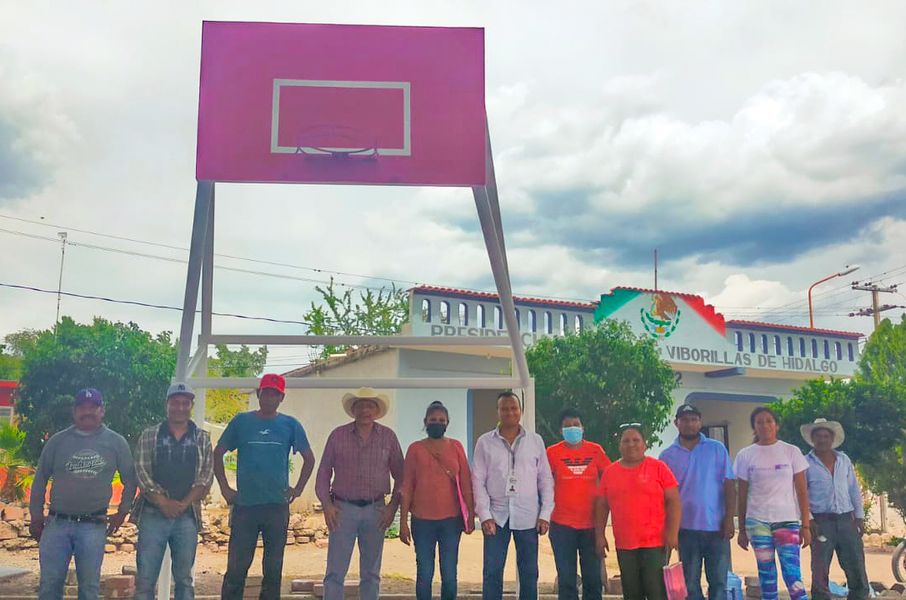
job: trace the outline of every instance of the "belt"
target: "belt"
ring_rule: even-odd
[[[106,521],[106,510],[99,511],[91,514],[75,515],[60,513],[50,509],[49,515],[58,519],[67,520],[74,522],[105,523]]]
[[[355,505],[353,506],[363,507],[383,502],[384,498],[383,496],[373,499],[346,499],[338,496],[334,496],[332,500]]]
[[[840,520],[845,521],[853,520],[853,511],[842,513],[823,513],[813,514],[814,519],[818,521],[836,521]]]

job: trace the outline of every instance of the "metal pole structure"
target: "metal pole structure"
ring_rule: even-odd
[[[214,186],[213,182],[200,181],[197,185],[196,199],[182,318],[179,342],[179,351],[174,379],[178,381],[185,381],[189,362],[201,273],[210,241],[212,247],[213,235],[212,223]],[[157,585],[157,600],[166,600],[170,599],[172,559],[169,546],[166,546]],[[200,403],[196,397],[195,413],[196,423],[203,427],[204,420],[198,421],[197,416],[199,403],[202,407],[202,418],[204,413],[204,398],[202,394]],[[199,352],[206,350],[206,346],[199,344]],[[204,336],[204,316],[202,322],[202,339]]]
[[[516,316],[510,283],[497,234],[497,229],[492,214],[492,208],[489,201],[489,195],[485,187],[474,187],[473,193],[485,242],[489,256],[493,274],[497,288],[507,330],[513,351],[513,358],[518,376],[523,388],[528,387],[530,378],[521,337]]]
[[[208,215],[208,222],[205,239],[201,289],[202,298],[201,303],[202,307],[201,332],[198,343],[199,362],[195,371],[190,375],[208,377],[208,352],[212,331],[214,256],[215,206],[215,193],[212,189]],[[204,428],[206,420],[206,389],[202,388],[196,390],[194,413],[194,420],[198,426]]]
[[[814,330],[813,306],[812,297],[812,291],[814,287],[831,279],[847,275],[859,269],[860,265],[847,265],[844,270],[833,274],[822,279],[812,284],[808,290],[808,303],[810,324],[809,327]]]
[[[194,324],[203,259],[205,241],[209,214],[209,207],[214,191],[214,182],[208,181],[198,181],[197,186],[195,208],[187,273],[177,361],[175,375],[175,380],[182,381],[186,379],[188,362],[190,357]]]
[[[62,281],[65,256],[65,250],[67,242],[68,233],[64,231],[62,232],[58,232],[58,235],[61,240],[61,256],[59,273],[56,312],[55,325],[55,330],[60,319],[61,301]]]

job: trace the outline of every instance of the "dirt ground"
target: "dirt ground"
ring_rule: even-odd
[[[383,565],[384,591],[388,593],[412,593],[414,588],[415,568],[414,551],[397,540],[386,540]],[[299,578],[320,580],[323,575],[328,550],[318,548],[313,544],[287,546],[284,567],[284,583],[287,587],[291,579]],[[0,565],[21,567],[30,570],[30,574],[0,582],[0,596],[36,592],[38,563],[36,550],[13,552],[0,549]],[[482,541],[480,535],[464,536],[460,550],[459,575],[461,593],[480,590],[482,563]],[[200,545],[196,563],[197,591],[199,595],[219,595],[220,581],[226,566],[226,552],[212,553]],[[892,549],[866,552],[866,561],[869,579],[890,585],[894,582],[890,566],[890,557]],[[541,543],[539,561],[541,587],[551,591],[556,572],[549,542],[545,537]],[[741,576],[758,574],[752,552],[744,552],[734,542],[732,556],[733,571]],[[116,553],[106,555],[103,567],[103,574],[120,573],[123,565],[134,565],[134,554]],[[514,550],[511,545],[505,577],[511,589],[515,578]],[[809,551],[805,550],[802,557],[803,573],[806,582],[810,582]],[[606,562],[609,575],[618,573],[615,556],[609,556]],[[832,571],[832,579],[841,583],[845,580],[839,567],[836,563]],[[259,548],[250,573],[259,575],[261,551]],[[357,578],[357,556],[354,554],[349,578]]]

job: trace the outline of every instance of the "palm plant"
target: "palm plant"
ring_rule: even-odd
[[[7,502],[21,500],[25,497],[25,493],[33,478],[34,470],[24,456],[23,449],[25,433],[12,423],[6,422],[0,422],[0,472],[6,473],[3,483],[0,487],[0,499]]]

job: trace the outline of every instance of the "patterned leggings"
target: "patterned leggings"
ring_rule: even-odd
[[[774,600],[778,599],[777,570],[775,560],[775,548],[780,562],[782,575],[792,600],[807,600],[806,589],[802,580],[800,565],[800,523],[793,521],[769,523],[748,517],[745,522],[746,530],[756,558],[763,600]]]

